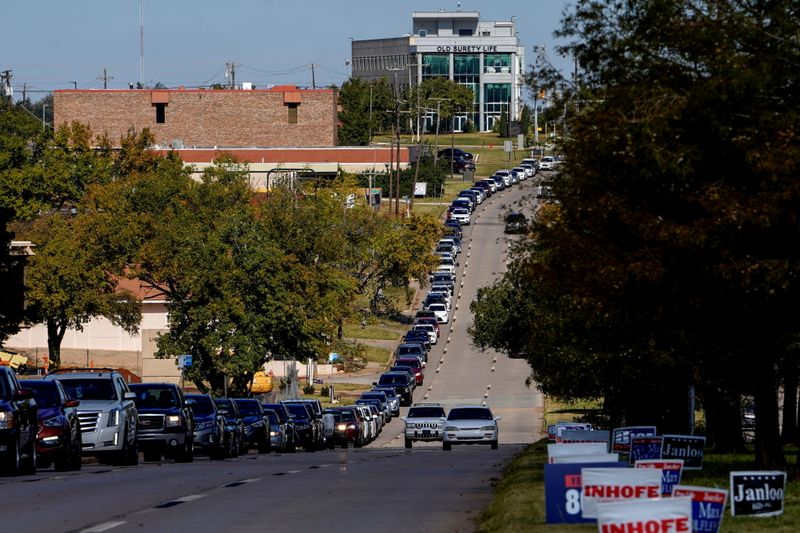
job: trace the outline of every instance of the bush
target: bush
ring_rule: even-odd
[[[315,392],[315,388],[313,384],[309,383],[310,384],[306,384],[303,388],[303,393],[307,395],[313,395]]]
[[[320,390],[320,396],[323,397],[329,397],[330,393],[330,387],[328,386],[322,386]]]

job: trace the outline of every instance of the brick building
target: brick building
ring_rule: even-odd
[[[131,130],[139,131],[149,127],[158,146],[180,148],[184,147],[307,146],[337,146],[337,94],[331,89],[301,90],[294,86],[277,86],[270,89],[246,90],[159,89],[155,90],[59,90],[54,93],[54,123],[56,127],[74,121],[88,124],[95,134],[106,134],[114,145]]]

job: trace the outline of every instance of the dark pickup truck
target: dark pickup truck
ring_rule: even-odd
[[[134,402],[139,413],[137,445],[143,451],[145,460],[152,461],[160,461],[162,456],[173,457],[178,462],[192,462],[194,457],[193,452],[194,420],[190,404],[193,400],[186,400],[178,385],[169,383],[141,383],[128,385],[130,389],[135,395]]]

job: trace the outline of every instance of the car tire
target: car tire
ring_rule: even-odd
[[[175,458],[175,462],[180,463],[189,463],[194,461],[194,449],[193,442],[191,438],[186,438],[183,449],[176,452]]]
[[[271,448],[270,443],[268,440],[262,440],[258,445],[257,449],[257,453],[260,454],[264,454],[269,453],[271,452]]]
[[[123,448],[119,453],[119,461],[122,465],[129,466],[135,466],[139,464],[138,442],[135,439],[131,445],[128,440],[128,429],[126,428],[123,439]]]
[[[21,470],[22,474],[27,475],[32,475],[36,474],[37,468],[37,456],[35,444],[35,438],[33,438],[30,443],[28,452],[26,453],[27,457],[21,458]]]
[[[413,445],[411,439],[405,439],[405,448],[407,449],[411,449]]]
[[[15,438],[10,444],[5,458],[3,462],[6,475],[13,476],[19,475],[22,467],[22,459],[18,439]]]
[[[347,440],[346,440],[341,444],[341,448],[347,450],[348,448],[348,444],[349,444]]]
[[[498,440],[497,442],[496,440],[491,442],[491,449],[495,450],[498,449]]]
[[[444,451],[451,451],[452,447],[450,443],[444,441],[442,446]]]
[[[222,447],[219,446],[209,450],[208,453],[209,460],[216,461],[220,461],[225,459],[227,454],[226,455],[226,450]]]

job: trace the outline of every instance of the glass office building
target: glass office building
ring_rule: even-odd
[[[455,131],[462,131],[469,120],[478,131],[489,131],[505,110],[511,120],[519,120],[522,103],[522,88],[524,84],[524,50],[518,39],[515,20],[494,22],[481,21],[479,12],[413,12],[413,32],[401,38],[362,40],[353,40],[352,45],[352,76],[369,80],[385,77],[400,89],[409,84],[415,84],[431,78],[444,77],[471,88],[474,95],[473,106],[458,113],[454,120]],[[427,113],[426,122],[435,121],[435,114]]]

